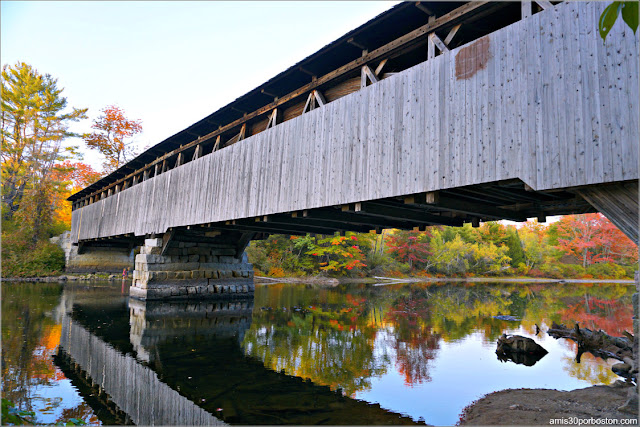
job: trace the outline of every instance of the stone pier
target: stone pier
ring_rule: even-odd
[[[234,246],[202,242],[187,242],[174,240],[164,245],[161,238],[147,239],[135,259],[135,269],[133,273],[133,283],[130,289],[130,297],[146,300],[191,298],[196,299],[212,297],[252,295],[254,291],[253,276],[253,268],[243,251],[239,254]]]

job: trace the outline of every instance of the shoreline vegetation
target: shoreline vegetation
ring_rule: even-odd
[[[470,282],[479,283],[539,283],[543,284],[582,283],[614,283],[634,285],[635,281],[631,279],[563,279],[531,277],[436,277],[419,276],[391,277],[368,277],[352,278],[344,277],[338,278],[326,276],[286,276],[280,277],[254,276],[255,281],[260,284],[279,283],[287,283],[314,284],[328,286],[336,286],[340,284],[355,283],[368,284],[378,286],[406,283],[455,282],[466,283]],[[73,282],[102,281],[117,281],[121,279],[121,275],[99,272],[90,274],[77,274],[73,273],[58,275],[31,277],[3,277],[2,281],[13,282]],[[128,276],[125,280],[130,281],[132,277]]]
[[[472,281],[477,278],[496,281],[507,279],[513,281],[573,281],[592,282],[602,280],[632,280],[638,265],[638,250],[636,245],[601,214],[567,215],[551,225],[540,224],[535,220],[521,224],[519,228],[498,222],[486,222],[475,228],[468,224],[462,227],[433,226],[423,231],[413,230],[384,229],[380,234],[346,232],[327,236],[307,235],[302,236],[272,235],[263,240],[252,241],[246,250],[249,261],[254,267],[255,275],[276,279],[314,281],[387,278],[396,280],[433,281],[438,279]],[[65,255],[61,248],[47,239],[33,240],[27,231],[3,226],[2,239],[2,278],[31,278],[59,276],[63,280],[76,280],[74,274],[65,274]]]

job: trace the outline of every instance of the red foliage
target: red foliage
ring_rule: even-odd
[[[111,105],[102,110],[102,115],[95,120],[92,126],[95,132],[83,136],[88,147],[96,149],[105,156],[105,161],[104,166],[106,171],[113,171],[128,161],[136,154],[132,147],[132,142],[127,140],[137,134],[142,132],[142,127],[139,120],[130,120],[126,118],[123,110],[116,106]]]
[[[571,324],[578,322],[580,326],[594,330],[601,329],[610,335],[621,336],[623,331],[632,331],[633,327],[632,313],[632,306],[627,302],[616,300],[608,300],[591,297],[585,297],[585,301],[574,304],[561,311],[561,315],[562,323]]]
[[[419,264],[423,265],[429,262],[429,258],[432,254],[429,247],[429,238],[432,235],[427,231],[424,232],[412,230],[413,231],[396,231],[391,235],[387,244],[388,251],[393,257],[402,262],[407,263],[412,266]]]
[[[558,223],[559,249],[566,253],[579,257],[583,262],[583,267],[598,262],[618,262],[624,259],[630,262],[637,262],[638,258],[637,246],[601,213],[594,214],[570,215],[564,216]]]

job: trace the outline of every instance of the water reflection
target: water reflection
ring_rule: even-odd
[[[502,362],[507,362],[509,361],[514,363],[523,365],[528,366],[533,366],[544,357],[546,353],[540,354],[542,353],[532,354],[527,353],[503,352],[496,352],[498,360]]]
[[[209,337],[227,337],[234,338],[238,343],[242,342],[245,332],[251,324],[253,305],[253,300],[249,299],[215,302],[208,301],[202,302],[189,302],[185,301],[171,302],[143,301],[132,299],[128,300],[130,331],[129,338],[138,360],[146,362],[161,364],[158,351],[160,343],[167,340],[174,340],[178,337],[197,335],[205,335]]]
[[[2,382],[3,398],[13,401],[18,409],[36,412],[38,421],[49,423],[65,423],[74,418],[82,420],[93,425],[99,422],[95,412],[73,391],[63,372],[55,365],[52,357],[57,350],[61,334],[61,325],[52,315],[61,298],[63,291],[62,285],[44,283],[2,284]]]
[[[544,329],[554,321],[580,325],[618,335],[632,327],[631,287],[623,285],[431,284],[397,284],[386,286],[349,285],[332,288],[281,284],[256,287],[255,299],[212,302],[153,303],[130,300],[119,284],[94,286],[43,284],[3,285],[2,312],[2,376],[4,395],[21,409],[37,411],[38,421],[52,423],[78,418],[92,424],[215,424],[222,420],[228,423],[360,424],[409,423],[454,424],[462,408],[485,393],[506,388],[537,387],[572,389],[615,381],[609,363],[585,353],[577,364],[574,342],[549,338],[543,331],[536,337],[536,323]],[[545,347],[550,354],[535,363],[517,358],[502,364],[496,357],[496,339],[504,333],[529,336]],[[512,321],[494,316],[513,316],[522,320]]]
[[[592,383],[612,383],[617,377],[609,368],[611,363],[596,358],[583,359],[582,364],[576,363],[573,343],[565,340],[557,341],[537,331],[536,323],[545,330],[554,320],[573,316],[574,321],[585,322],[581,306],[589,307],[588,319],[592,327],[602,328],[610,333],[631,329],[631,287],[617,284],[595,287],[574,285],[470,284],[396,284],[383,287],[352,285],[320,290],[304,285],[269,285],[256,288],[256,308],[251,328],[247,333],[243,345],[246,354],[260,359],[270,368],[326,385],[351,397],[379,403],[383,406],[435,424],[453,424],[459,411],[470,402],[489,392],[506,388],[543,387],[568,390],[587,386]],[[544,359],[515,354],[508,364],[501,364],[495,354],[497,338],[504,333],[525,335],[544,345],[553,354]],[[596,312],[592,301],[600,301]],[[444,400],[433,397],[448,396]]]

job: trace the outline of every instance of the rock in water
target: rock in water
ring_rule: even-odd
[[[632,367],[629,364],[625,363],[619,363],[615,364],[611,367],[612,371],[618,375],[625,377],[629,376],[630,374],[629,370],[630,371]]]
[[[497,315],[495,316],[492,317],[499,320],[512,321],[520,321],[520,319],[510,315]]]
[[[504,333],[498,340],[496,353],[500,354],[517,353],[531,354],[544,355],[548,353],[545,349],[530,338],[517,335],[508,336]]]

